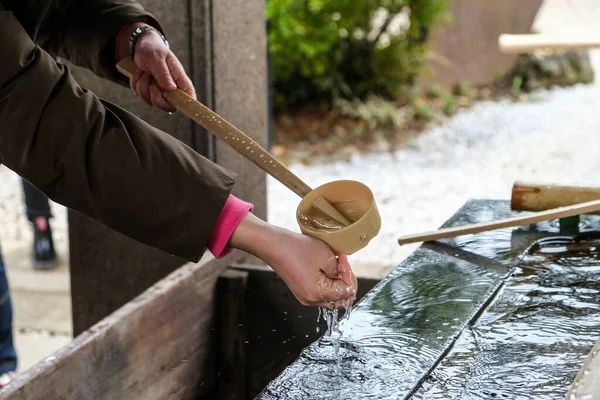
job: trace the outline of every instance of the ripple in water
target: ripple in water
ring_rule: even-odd
[[[464,332],[454,348],[415,395],[414,399],[442,399],[467,400],[494,399],[553,400],[564,396],[584,360],[600,334],[600,243],[596,235],[585,234],[574,237],[551,237],[538,241],[531,249],[494,303],[471,329]]]

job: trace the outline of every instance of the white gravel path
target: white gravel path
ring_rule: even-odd
[[[538,103],[514,104],[509,101],[479,103],[470,110],[462,111],[446,124],[423,133],[406,148],[393,154],[368,154],[356,157],[353,161],[311,166],[296,165],[291,168],[312,187],[337,179],[354,179],[365,183],[374,191],[383,221],[382,232],[368,247],[352,257],[354,263],[396,265],[416,246],[399,247],[396,242],[398,235],[437,228],[469,198],[509,199],[512,183],[516,180],[541,180],[557,182],[599,184],[600,156],[600,68],[596,68],[599,82],[591,85],[540,91]],[[547,0],[535,26],[542,31],[569,31],[574,25],[583,30],[594,31],[598,20],[596,0]],[[29,239],[31,234],[23,214],[22,193],[19,177],[0,165],[0,240]],[[298,231],[294,217],[298,199],[280,184],[269,178],[268,185],[269,222]],[[66,213],[63,207],[53,204],[55,218],[53,226],[57,240],[67,240]],[[594,64],[600,67],[600,53],[593,52]]]

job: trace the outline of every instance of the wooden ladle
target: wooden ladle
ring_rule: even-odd
[[[251,138],[242,132],[216,113],[180,89],[169,92],[163,92],[164,96],[174,107],[205,128],[211,133],[224,141],[245,158],[276,179],[299,196],[303,198],[312,191],[310,187]],[[312,204],[315,208],[320,210],[343,226],[350,226],[350,221],[326,200],[322,196],[315,199]],[[130,59],[123,59],[117,64],[117,68],[121,73],[130,78],[136,73],[137,67],[134,61]]]

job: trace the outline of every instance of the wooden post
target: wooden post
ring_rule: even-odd
[[[266,35],[266,25],[264,17],[264,0],[218,0],[201,1],[185,0],[140,0],[144,7],[155,15],[166,31],[170,44],[193,80],[197,90],[198,98],[264,146],[267,134]],[[182,265],[185,261],[127,238],[77,213],[69,213],[70,265],[74,334],[79,334],[144,291],[154,283]],[[224,143],[216,143],[195,123],[178,114],[168,115],[145,105],[128,89],[97,78],[88,71],[74,67],[77,80],[98,95],[125,107],[151,124],[176,137],[226,168],[239,175],[234,190],[237,196],[254,204],[257,216],[266,217],[266,175],[233,151]],[[246,253],[236,252],[227,259],[233,263],[247,258]]]
[[[217,398],[225,400],[234,399],[242,400],[246,398],[247,384],[247,358],[246,354],[248,325],[246,308],[247,306],[245,297],[249,274],[243,271],[230,269],[221,275],[218,284],[217,306],[218,312],[218,324],[217,371]]]

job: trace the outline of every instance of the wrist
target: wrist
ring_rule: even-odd
[[[230,247],[244,251],[257,257],[266,262],[271,258],[271,246],[276,235],[276,228],[249,212],[238,225],[230,240]]]
[[[138,28],[143,27],[149,25],[142,22],[138,22],[127,26],[123,29],[122,29],[117,38],[115,49],[116,52],[117,62],[121,60],[129,57],[129,39],[134,31]]]

